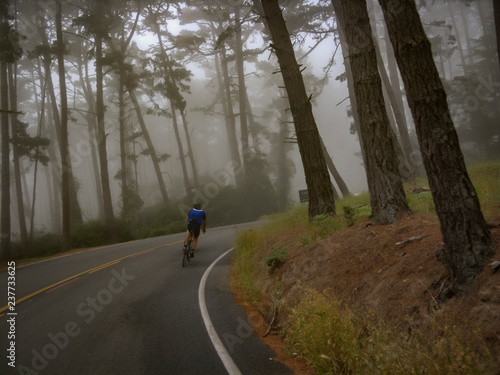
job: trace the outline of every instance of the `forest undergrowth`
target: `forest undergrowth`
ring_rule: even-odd
[[[207,214],[207,222],[209,227],[213,227],[253,221],[264,215],[278,211],[277,194],[269,180],[268,176],[263,173],[263,169],[254,168],[246,174],[246,179],[239,187],[229,186],[220,187],[215,196],[198,198],[196,197],[173,200],[167,205],[159,203],[116,218],[116,241],[110,242],[104,219],[88,220],[82,224],[73,226],[71,232],[71,252],[82,251],[91,248],[117,243],[178,233],[185,231],[187,213],[192,206],[194,200],[201,203]],[[34,234],[31,244],[24,249],[19,238],[13,241],[12,259],[19,260],[19,264],[60,254],[62,237],[61,233],[53,233],[41,231]],[[0,269],[6,265],[5,261],[0,263]],[[235,205],[241,208],[234,211]]]
[[[337,217],[318,217],[309,222],[305,205],[284,213],[268,217],[264,225],[239,233],[232,268],[232,284],[238,302],[244,306],[255,324],[255,330],[277,353],[277,360],[282,361],[299,374],[497,374],[500,367],[500,273],[487,265],[476,281],[473,291],[467,295],[455,296],[445,301],[440,298],[443,286],[450,275],[449,270],[435,258],[442,245],[442,238],[431,195],[423,179],[404,186],[413,214],[387,227],[370,223],[369,195],[365,194],[336,201]],[[500,244],[500,186],[500,162],[485,162],[470,168],[469,172],[479,197],[484,215],[498,244]],[[500,248],[488,263],[500,259]]]

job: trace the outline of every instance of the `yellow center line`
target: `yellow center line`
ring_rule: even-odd
[[[106,264],[99,267],[95,268],[92,270],[88,271],[89,274],[93,273],[108,267],[116,264],[122,262],[119,260],[117,260],[112,262],[106,263]]]
[[[55,287],[70,280],[74,278],[88,273],[92,273],[106,267],[110,266],[119,262],[122,260],[135,256],[166,246],[171,246],[183,242],[184,240],[173,242],[168,244],[164,244],[135,253],[119,258],[115,260],[93,268],[87,270],[74,275],[50,285],[43,288],[19,299],[15,301],[15,306],[24,301],[45,291]],[[9,304],[0,308],[0,313],[7,310],[9,308]],[[0,317],[4,315],[2,314]]]

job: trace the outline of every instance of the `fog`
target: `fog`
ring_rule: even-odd
[[[243,152],[238,96],[238,77],[235,65],[234,33],[230,33],[216,49],[214,41],[234,25],[234,9],[223,1],[205,2],[208,11],[204,13],[197,7],[189,8],[183,2],[171,3],[168,17],[157,22],[163,32],[162,38],[174,70],[189,69],[190,79],[175,79],[185,103],[185,116],[199,180],[196,187],[188,155],[188,146],[180,110],[176,114],[184,156],[179,155],[179,147],[174,129],[170,102],[155,85],[162,84],[161,64],[151,62],[160,55],[157,35],[145,23],[146,12],[141,16],[125,61],[139,78],[135,88],[144,119],[157,155],[168,154],[168,159],[158,162],[171,205],[168,214],[174,220],[182,220],[182,204],[201,200],[207,208],[222,204],[216,199],[224,187],[237,184],[238,176],[233,165],[227,130],[229,120],[225,106],[232,105],[240,156]],[[482,159],[499,157],[498,107],[484,118],[477,115],[491,109],[491,102],[498,102],[499,68],[496,50],[487,51],[494,36],[493,1],[471,1],[417,1],[424,28],[433,45],[436,64],[450,96],[449,101],[466,160],[471,163]],[[345,73],[344,59],[331,2],[319,2],[329,14],[324,25],[328,33],[312,34],[300,23],[297,12],[313,11],[308,7],[285,7],[284,18],[295,16],[288,25],[294,37],[296,55],[305,69],[303,74],[308,92],[312,94],[314,116],[321,136],[336,167],[352,194],[368,190],[358,137],[351,129],[352,119],[347,80],[338,78]],[[18,120],[28,124],[27,133],[34,138],[40,130],[42,136],[50,139],[56,157],[44,166],[26,157],[20,158],[26,219],[29,223],[32,199],[35,195],[34,224],[36,232],[60,232],[60,194],[56,186],[61,181],[53,175],[60,173],[60,154],[48,96],[42,113],[42,86],[46,81],[42,56],[28,55],[44,42],[40,32],[45,29],[48,44],[55,42],[54,9],[52,5],[36,6],[30,1],[18,1],[17,25],[19,34],[27,36],[19,42],[24,53],[17,61]],[[93,11],[93,3],[69,0],[63,7],[63,25],[65,42],[69,53],[65,55],[66,77],[70,117],[68,134],[73,173],[78,187],[78,200],[84,222],[103,219],[100,202],[99,160],[96,135],[89,133],[89,106],[79,74],[88,74],[93,100],[96,89],[94,36],[73,24],[71,20]],[[277,160],[274,156],[283,140],[276,138],[285,125],[287,137],[294,138],[293,126],[284,95],[276,57],[268,46],[261,21],[241,2],[243,49],[245,53],[245,83],[251,112],[257,125],[248,125],[257,134],[250,138],[249,147],[253,155],[258,154],[267,163],[263,170],[276,190],[278,185]],[[142,132],[136,112],[127,94],[124,107],[126,129],[127,181],[143,202],[139,210],[160,204],[162,196]],[[119,75],[106,65],[104,77],[105,132],[111,194],[115,217],[122,215],[122,184],[118,176],[121,170],[118,84]],[[294,164],[289,180],[288,207],[299,204],[299,190],[306,189],[303,167],[297,145],[286,142],[287,156]],[[377,40],[385,62],[384,69],[389,69],[383,19],[380,9],[368,1],[372,20],[377,26]],[[219,83],[223,79],[219,60],[222,47],[227,52],[232,102],[223,104]],[[123,2],[108,14],[122,17],[124,32],[130,32],[137,10],[133,2]],[[13,240],[19,237],[19,225],[13,165],[11,171],[11,212]],[[418,155],[413,123],[401,84],[394,88],[403,99],[409,134]],[[52,56],[51,73],[59,111],[60,101],[57,61]],[[109,39],[104,44],[104,52],[110,54],[118,45],[118,31],[110,28]],[[180,35],[204,38],[187,47],[174,37]],[[182,156],[185,160],[190,187],[187,192],[181,161]],[[218,34],[206,25],[220,21]],[[240,202],[236,201],[225,210],[237,209]],[[460,97],[466,85],[471,94]],[[181,24],[174,20],[183,16]],[[142,74],[147,69],[152,75]]]

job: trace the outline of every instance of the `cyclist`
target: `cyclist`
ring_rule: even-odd
[[[188,213],[187,218],[187,232],[186,237],[184,243],[184,247],[186,247],[188,242],[189,234],[191,230],[194,234],[194,239],[192,244],[192,248],[191,257],[195,256],[193,252],[195,250],[200,232],[200,228],[205,234],[206,230],[206,213],[202,210],[202,206],[200,203],[196,203],[193,207]]]

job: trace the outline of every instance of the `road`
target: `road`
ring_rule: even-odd
[[[11,270],[10,280],[7,270],[0,272],[0,310],[1,374],[82,374],[86,375],[139,374],[292,374],[285,366],[270,359],[275,355],[254,333],[242,307],[235,305],[229,285],[229,269],[235,237],[235,226],[208,229],[206,236],[200,239],[196,255],[187,267],[181,268],[181,244],[184,234],[176,234],[109,246],[81,253],[59,257]],[[16,306],[8,310],[8,285],[16,296]]]

